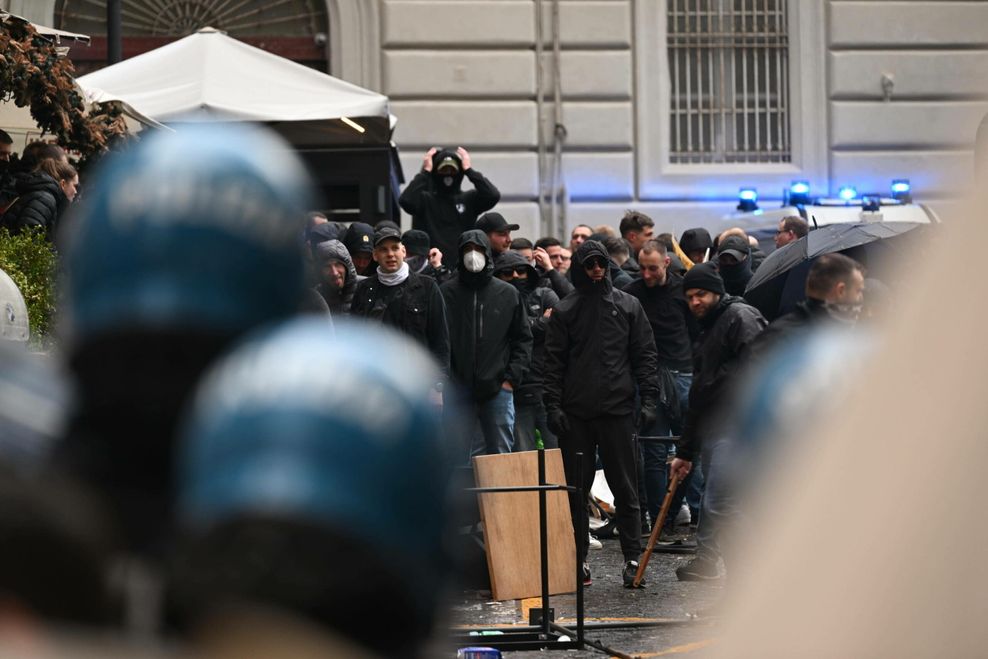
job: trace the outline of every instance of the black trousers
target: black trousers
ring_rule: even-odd
[[[563,457],[567,484],[581,483],[585,493],[589,493],[595,474],[596,455],[598,450],[608,484],[615,497],[616,519],[622,551],[625,560],[637,560],[642,551],[640,510],[637,488],[637,463],[633,441],[634,427],[632,415],[622,416],[602,416],[587,420],[569,417],[570,431],[567,435],[558,438]],[[577,541],[581,549],[581,555],[585,556],[588,546],[588,523],[578,528],[580,506],[586,506],[586,501],[577,501],[575,494],[570,496],[570,504]],[[575,454],[582,451],[582,474],[577,474]]]

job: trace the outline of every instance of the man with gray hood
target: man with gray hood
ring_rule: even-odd
[[[315,290],[323,297],[334,316],[349,314],[356,286],[364,278],[358,276],[350,255],[343,243],[337,240],[330,240],[317,244],[313,249],[313,258],[318,281]]]
[[[582,244],[575,255],[571,271],[575,291],[558,303],[549,319],[545,342],[544,401],[550,427],[558,437],[568,484],[581,483],[584,492],[589,492],[595,474],[595,455],[599,451],[608,485],[614,494],[621,547],[625,562],[622,578],[626,588],[633,585],[641,549],[641,521],[638,495],[634,413],[636,387],[641,400],[640,428],[648,428],[656,421],[659,396],[657,377],[657,354],[651,327],[638,299],[613,287],[608,270],[611,262],[607,251],[601,243],[591,239]],[[581,545],[579,557],[585,557],[589,531],[584,517],[584,528],[576,528],[576,536]],[[571,497],[571,508],[575,527],[584,502]],[[583,453],[582,474],[576,471],[575,453]],[[589,565],[583,563],[584,583],[590,584]]]
[[[494,267],[492,250],[486,234],[478,229],[462,233],[457,251],[458,260],[456,276],[443,284],[440,289],[446,306],[449,329],[451,378],[460,386],[465,397],[465,407],[471,410],[475,428],[472,436],[471,455],[507,453],[513,449],[515,415],[512,392],[524,382],[532,355],[532,335],[519,292],[512,285],[493,277]]]

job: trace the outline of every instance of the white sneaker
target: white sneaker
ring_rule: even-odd
[[[680,526],[689,525],[691,522],[691,515],[690,510],[687,504],[683,504],[678,512],[674,521],[674,526]]]
[[[588,534],[589,542],[589,548],[599,550],[603,547],[602,543],[591,535]]]

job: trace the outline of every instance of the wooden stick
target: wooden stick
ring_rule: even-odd
[[[653,526],[646,549],[640,561],[638,569],[633,584],[635,588],[639,587],[643,579],[646,568],[655,545],[659,537],[673,499],[675,493],[678,487],[680,480],[678,476],[673,475],[666,495],[663,501],[657,521],[653,519]]]

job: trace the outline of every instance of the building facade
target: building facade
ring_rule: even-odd
[[[976,128],[988,112],[988,0],[291,0],[278,28],[264,22],[263,6],[278,4],[255,0],[241,7],[240,14],[255,8],[270,40],[282,33],[323,51],[329,73],[388,95],[398,121],[395,135],[407,179],[420,168],[422,154],[431,146],[464,146],[472,152],[475,166],[502,189],[501,211],[532,236],[581,224],[616,223],[627,207],[649,212],[660,229],[678,232],[689,226],[725,224],[741,187],[756,187],[765,209],[777,204],[792,180],[808,180],[813,194],[834,194],[845,184],[864,192],[888,192],[892,179],[909,178],[916,199],[944,212],[972,181]],[[60,22],[72,0],[6,0],[11,11],[68,30],[85,26]],[[122,0],[135,12],[175,4],[223,7],[217,0]]]

